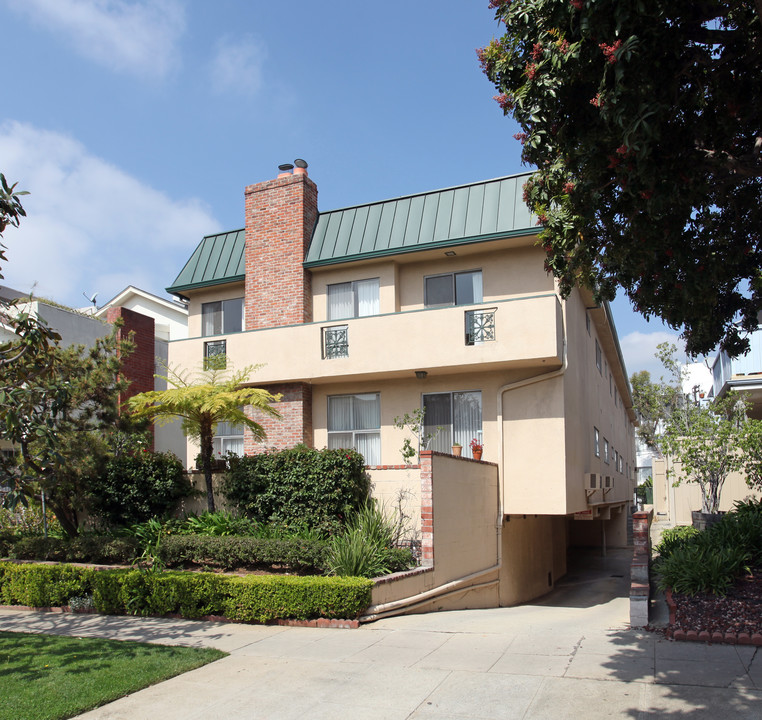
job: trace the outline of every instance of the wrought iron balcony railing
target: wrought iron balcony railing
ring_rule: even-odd
[[[495,328],[495,315],[497,308],[484,309],[467,311],[465,313],[465,344],[471,346],[489,341],[493,341],[496,339]]]
[[[341,325],[322,328],[323,359],[329,359],[349,357],[348,325]]]

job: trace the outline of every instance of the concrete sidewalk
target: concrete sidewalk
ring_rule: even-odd
[[[556,591],[539,602],[514,608],[448,612],[390,618],[353,630],[316,629],[225,624],[145,618],[0,611],[0,629],[7,630],[130,639],[169,644],[216,647],[231,653],[228,657],[80,716],[84,719],[238,719],[446,718],[494,720],[500,718],[696,718],[762,718],[762,658],[755,647],[673,643],[656,634],[627,629],[628,608],[626,563],[630,553],[613,553],[607,558],[588,558],[583,566],[572,570]]]

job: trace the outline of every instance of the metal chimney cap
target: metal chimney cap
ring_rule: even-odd
[[[301,168],[305,169],[308,167],[308,163],[305,160],[298,158],[294,160],[294,164],[297,168]]]
[[[285,163],[278,166],[278,169],[283,172],[289,171],[293,169],[293,165],[289,163]]]

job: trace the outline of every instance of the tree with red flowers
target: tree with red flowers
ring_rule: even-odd
[[[525,198],[541,224],[540,241],[547,254],[546,266],[557,278],[565,296],[578,284],[593,288],[599,300],[612,299],[620,286],[642,315],[656,315],[682,333],[689,354],[709,352],[719,343],[733,356],[749,348],[744,334],[757,328],[762,297],[762,0],[545,0],[492,0],[490,4],[506,32],[478,52],[483,69],[500,93],[495,98],[505,114],[512,114],[521,126],[522,160],[538,168],[525,185]]]

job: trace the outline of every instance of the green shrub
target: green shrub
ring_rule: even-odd
[[[0,534],[19,535],[42,535],[45,527],[41,505],[31,501],[27,507],[20,504],[13,510],[6,507],[0,507]],[[49,535],[60,536],[62,532],[59,521],[51,511],[47,509],[47,526]]]
[[[725,514],[720,521],[702,532],[690,527],[674,528],[664,533],[661,542],[656,548],[660,555],[654,562],[654,569],[659,578],[658,583],[662,589],[671,588],[676,592],[693,595],[698,592],[710,592],[723,595],[739,575],[748,571],[751,564],[762,562],[762,505],[754,501],[736,504],[736,510]]]
[[[293,539],[270,539],[251,537],[245,537],[186,535],[169,535],[164,537],[158,547],[157,556],[167,567],[174,567],[189,563],[218,567],[225,570],[230,570],[241,567],[282,565],[301,572],[323,572],[326,566],[327,543],[323,541]]]
[[[93,511],[111,525],[122,526],[145,521],[154,516],[163,516],[173,510],[179,500],[191,494],[193,490],[188,478],[184,473],[182,464],[173,454],[143,451],[133,454],[123,454],[108,461],[104,474],[91,484]]]
[[[255,534],[257,525],[251,519],[243,517],[235,517],[230,513],[223,511],[210,512],[206,511],[199,515],[192,514],[187,516],[178,531],[190,534],[217,536],[234,536]]]
[[[229,576],[206,573],[166,572],[146,572],[122,569],[98,570],[62,565],[47,565],[0,563],[0,598],[3,604],[18,604],[39,607],[66,605],[72,597],[92,596],[95,608],[101,613],[147,615],[179,614],[190,619],[210,615],[224,615],[232,620],[264,622],[280,618],[309,619],[318,617],[335,618],[355,618],[370,604],[372,581],[360,578],[296,577],[292,576]]]
[[[388,518],[375,500],[370,500],[351,517],[343,534],[333,537],[330,542],[327,560],[329,572],[335,575],[373,578],[410,567],[414,562],[410,550],[394,547],[396,536],[397,524],[393,518]]]
[[[79,568],[67,565],[53,565],[0,563],[0,599],[4,605],[25,605],[35,607],[46,607],[67,605],[71,597],[88,594],[91,590],[91,578],[96,571],[85,568]]]
[[[670,588],[677,593],[692,595],[701,592],[708,592],[720,595],[724,595],[737,576],[748,569],[749,554],[742,548],[725,547],[717,548],[695,544],[676,548],[669,556],[658,561],[656,568],[659,577],[658,586],[663,590]]]
[[[139,552],[139,543],[134,538],[116,538],[106,535],[82,535],[69,538],[20,537],[9,541],[8,556],[15,559],[28,560],[105,564],[129,564]]]
[[[658,554],[663,558],[669,556],[673,550],[685,546],[689,539],[698,534],[698,530],[691,526],[676,526],[663,531],[660,542],[655,549]]]
[[[342,526],[347,513],[362,506],[368,500],[370,487],[363,457],[354,450],[317,450],[298,445],[296,448],[231,459],[223,486],[224,495],[241,513],[262,523],[276,523],[309,527],[335,532]]]

